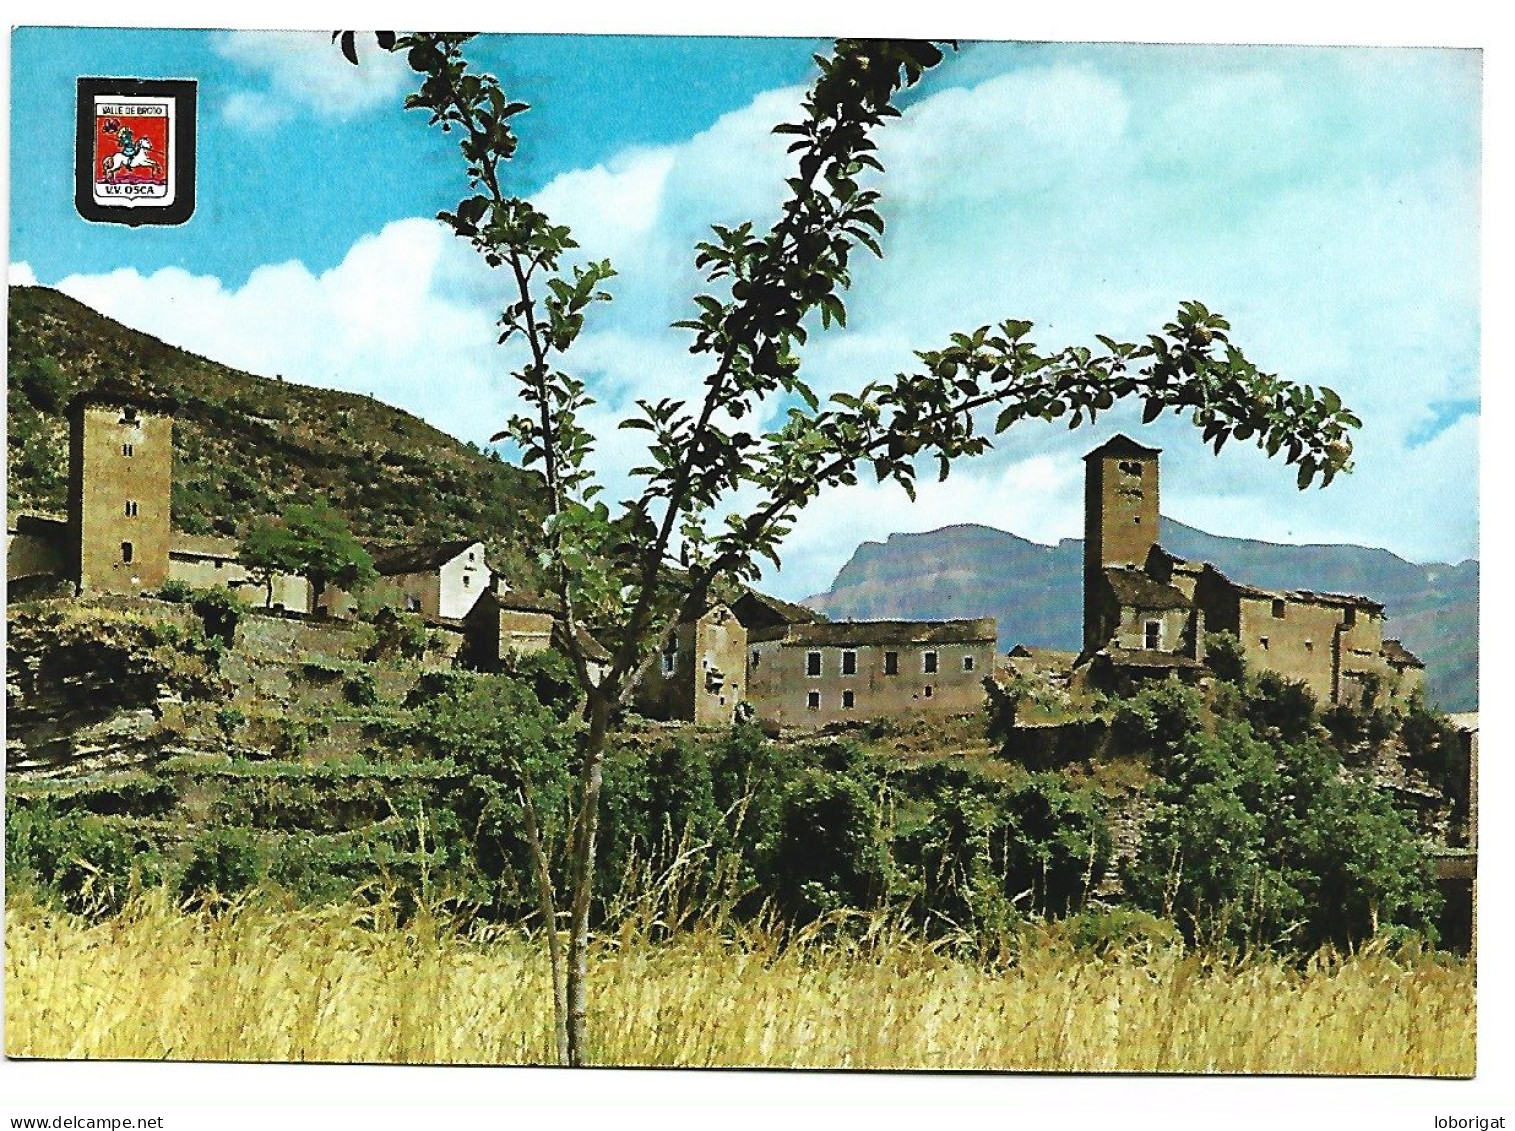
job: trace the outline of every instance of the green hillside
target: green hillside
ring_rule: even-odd
[[[238,536],[256,516],[277,513],[287,502],[324,497],[347,516],[357,535],[370,541],[406,541],[478,536],[488,540],[503,568],[530,570],[530,548],[543,516],[540,479],[472,445],[465,444],[406,412],[368,397],[255,376],[217,364],[114,321],[60,293],[43,287],[9,288],[8,498],[11,508],[61,513],[65,505],[66,425],[62,410],[71,394],[108,375],[136,378],[177,398],[173,516],[177,530]]]

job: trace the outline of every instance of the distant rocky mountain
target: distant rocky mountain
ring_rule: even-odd
[[[1066,649],[1080,647],[1082,540],[1066,539],[1049,547],[985,525],[958,525],[924,533],[891,535],[885,543],[863,542],[826,593],[809,598],[804,604],[837,619],[997,617],[1002,649],[1021,643]],[[1305,589],[1362,594],[1384,603],[1389,619],[1385,634],[1399,638],[1426,662],[1429,697],[1446,711],[1477,709],[1478,602],[1479,564],[1473,559],[1454,565],[1409,563],[1386,550],[1345,545],[1293,546],[1216,536],[1163,517],[1160,542],[1178,557],[1211,562],[1236,581],[1271,589]]]

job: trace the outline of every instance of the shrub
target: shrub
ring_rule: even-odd
[[[1247,669],[1244,650],[1238,637],[1234,633],[1222,632],[1218,633],[1206,633],[1203,638],[1205,664],[1219,680],[1239,685],[1244,684]]]
[[[166,601],[183,604],[188,603],[192,600],[195,594],[194,588],[184,581],[179,579],[170,579],[164,583],[158,592],[159,598]]]
[[[50,803],[19,804],[8,800],[5,855],[7,881],[15,888],[27,883],[35,885],[46,899],[74,913],[93,916],[118,912],[134,892],[159,881],[160,861],[150,844],[113,823],[92,814],[62,810]]]
[[[257,883],[263,872],[263,856],[255,836],[244,828],[224,828],[205,831],[192,843],[189,857],[180,876],[178,887],[180,898],[198,904],[206,903],[214,897],[229,897],[245,890]]]
[[[359,671],[348,676],[343,685],[343,696],[353,706],[372,706],[379,702],[379,693],[372,674],[367,671]]]
[[[223,647],[230,647],[234,644],[236,631],[245,609],[241,603],[229,590],[215,588],[195,591],[191,605],[193,610],[201,619],[206,639],[219,643]]]
[[[1314,694],[1303,682],[1288,679],[1272,671],[1265,670],[1258,673],[1247,695],[1246,707],[1247,717],[1255,730],[1275,729],[1285,741],[1297,741],[1307,736],[1314,728],[1317,704]]]
[[[1172,758],[1185,739],[1199,730],[1201,701],[1198,692],[1174,678],[1145,686],[1136,694],[1116,706],[1112,728],[1118,747],[1127,754],[1143,755],[1152,765],[1160,767]]]

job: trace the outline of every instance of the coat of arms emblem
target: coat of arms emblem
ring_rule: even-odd
[[[180,223],[189,218],[194,206],[195,82],[181,80],[79,79],[78,105],[76,206],[85,219],[125,223]]]

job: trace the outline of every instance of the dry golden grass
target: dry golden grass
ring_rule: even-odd
[[[1471,1075],[1474,1069],[1474,976],[1468,962],[1367,953],[1348,958],[1320,957],[1303,969],[1262,959],[1231,964],[1171,950],[1108,959],[1074,955],[1060,945],[1027,946],[1015,961],[989,970],[881,929],[866,943],[830,944],[816,938],[785,948],[760,932],[737,936],[699,929],[658,944],[633,935],[603,940],[594,954],[591,1022],[596,1063],[644,1065]],[[6,1052],[20,1057],[463,1063],[530,1063],[549,1059],[550,1008],[544,959],[535,943],[516,934],[473,938],[424,918],[402,927],[370,922],[359,909],[287,910],[249,904],[219,917],[186,914],[151,896],[117,918],[91,925],[24,905],[8,908],[6,931]]]

